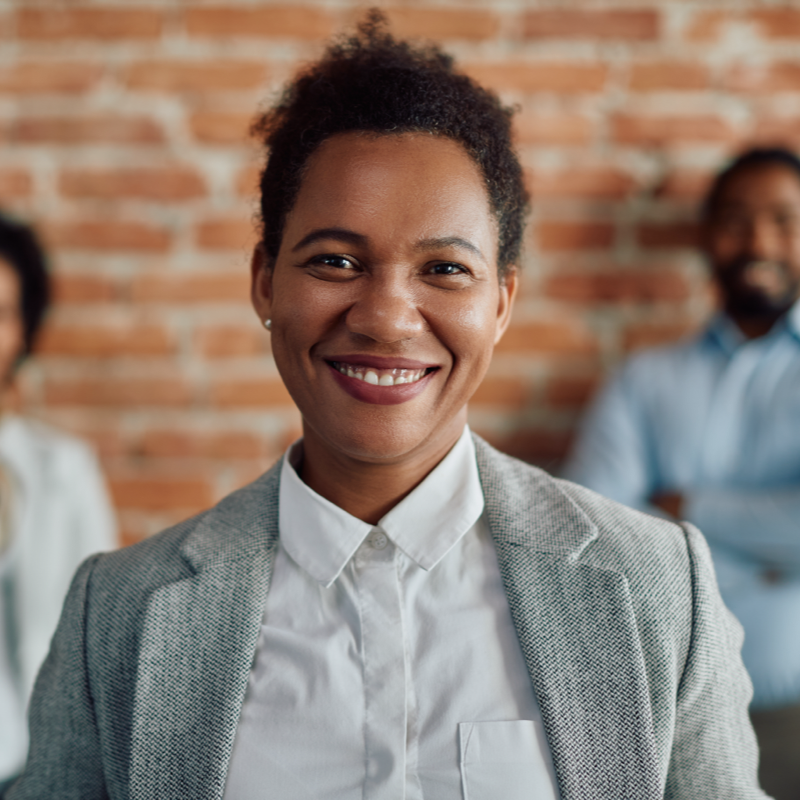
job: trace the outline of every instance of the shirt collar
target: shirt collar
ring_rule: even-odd
[[[431,570],[475,523],[483,512],[484,499],[476,461],[474,443],[466,426],[464,432],[449,453],[415,489],[383,517],[377,525],[398,548],[425,570]],[[316,493],[299,478],[296,468],[302,455],[302,441],[297,441],[287,453],[282,464],[279,501],[279,528],[282,545],[291,558],[317,581],[327,587],[333,583],[374,526],[358,519]]]

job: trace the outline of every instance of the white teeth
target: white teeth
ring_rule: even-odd
[[[363,381],[371,385],[392,386],[413,383],[425,376],[427,369],[416,370],[396,369],[382,371],[369,368],[348,365],[332,362],[337,370],[348,377]]]

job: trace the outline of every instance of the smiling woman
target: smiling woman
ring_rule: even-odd
[[[130,548],[88,560],[77,574],[32,704],[32,748],[25,772],[9,797],[200,799],[474,800],[668,798],[758,799],[755,746],[746,714],[749,686],[739,658],[740,634],[719,600],[704,541],[696,530],[644,516],[505,456],[468,432],[465,410],[509,321],[517,284],[516,268],[527,201],[510,136],[510,115],[497,98],[458,72],[445,54],[392,39],[374,12],[354,37],[334,45],[291,84],[280,103],[255,125],[269,151],[261,182],[263,237],[252,259],[252,304],[269,330],[278,370],[303,416],[303,436],[267,474],[207,512]]]
[[[357,517],[375,523],[439,463],[464,431],[467,403],[487,371],[493,348],[508,324],[517,279],[512,268],[501,279],[497,265],[497,225],[479,169],[461,145],[448,138],[423,133],[379,134],[341,133],[324,142],[308,161],[303,183],[287,219],[278,256],[270,267],[260,247],[253,262],[253,299],[260,316],[271,318],[273,353],[282,377],[304,417],[304,458],[302,477],[311,488]],[[355,495],[346,488],[351,484],[359,488]]]

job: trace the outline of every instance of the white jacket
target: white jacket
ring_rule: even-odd
[[[46,655],[61,612],[61,607],[75,569],[87,555],[97,551],[113,549],[117,544],[115,517],[96,457],[85,443],[41,423],[10,415],[0,423],[0,459],[16,480],[17,494],[12,548],[14,557],[10,570],[5,571],[2,587],[6,614],[11,626],[11,651],[18,670],[23,703],[25,707],[38,670]]]

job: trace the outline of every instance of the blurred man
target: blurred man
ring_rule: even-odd
[[[36,673],[46,654],[72,574],[79,563],[91,552],[114,548],[116,537],[114,517],[96,459],[82,442],[10,411],[10,395],[16,368],[30,353],[50,296],[43,254],[31,229],[0,215],[0,797],[22,767],[27,749],[25,710]]]
[[[780,800],[800,798],[800,302],[800,159],[784,149],[758,149],[745,152],[717,177],[704,204],[703,246],[721,296],[722,310],[698,337],[634,355],[596,400],[585,421],[567,469],[567,476],[627,505],[692,521],[704,531],[711,546],[723,598],[745,628],[744,660],[755,686],[751,714],[761,748],[761,777],[763,788]]]

